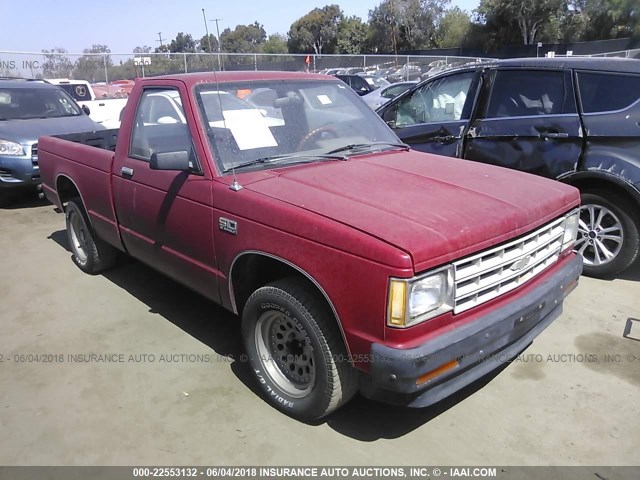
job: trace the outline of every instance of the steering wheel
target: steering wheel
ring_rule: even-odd
[[[308,145],[307,145],[320,139],[320,136],[326,133],[332,134],[333,138],[338,138],[339,135],[335,127],[330,124],[327,124],[316,129],[310,132],[302,138],[298,145],[297,150],[305,150]]]

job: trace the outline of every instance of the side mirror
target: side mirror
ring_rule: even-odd
[[[88,117],[90,114],[90,108],[89,108],[86,104],[81,106],[82,110]]]
[[[173,152],[153,153],[150,158],[150,169],[155,170],[182,171],[190,171],[191,167],[189,157],[190,159],[189,151],[177,151]]]

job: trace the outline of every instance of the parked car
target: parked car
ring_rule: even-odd
[[[375,90],[367,94],[362,97],[366,104],[375,110],[384,104],[407,90],[417,84],[417,81],[407,81],[403,82],[399,82],[388,85]]]
[[[435,76],[381,107],[378,112],[402,140],[421,151],[463,158],[520,170],[558,180],[579,188],[582,195],[580,233],[576,249],[584,257],[585,273],[594,276],[608,276],[621,272],[638,259],[640,248],[640,65],[639,60],[592,58],[545,58],[505,60],[482,64],[476,63]]]
[[[362,77],[364,76],[353,74],[355,75],[346,75],[336,74],[335,77],[341,80],[352,88],[358,95],[363,96],[375,90],[376,88],[374,85],[373,81],[369,82]]]
[[[0,79],[0,204],[5,205],[10,202],[14,193],[20,190],[36,189],[41,184],[38,157],[38,138],[43,135],[69,133],[103,129],[103,127],[91,120],[72,98],[59,88],[42,81],[15,79],[10,80]]]
[[[89,114],[93,121],[101,124],[106,128],[118,128],[120,121],[120,115],[127,102],[126,96],[120,96],[120,98],[104,98],[96,96],[93,87],[89,82],[82,80],[58,79],[47,79],[46,81],[63,89],[77,101],[80,106],[85,106],[89,108]],[[109,86],[105,85],[105,89]]]
[[[393,73],[386,77],[389,82],[393,83],[401,81],[419,80],[423,72],[423,68],[427,68],[416,64],[411,63],[407,63]]]
[[[336,74],[345,75],[365,74],[365,70],[361,67],[347,67],[349,68],[344,68],[339,70]]]
[[[241,72],[181,74],[140,80],[133,88],[120,130],[39,139],[45,195],[64,212],[73,262],[83,271],[93,275],[113,266],[120,251],[139,259],[241,316],[243,341],[251,369],[267,401],[285,413],[306,420],[322,418],[348,401],[359,390],[368,397],[413,407],[429,406],[485,375],[524,350],[561,312],[564,297],[577,285],[582,260],[572,252],[577,227],[579,196],[575,188],[519,172],[410,151],[350,89],[331,76],[285,72]],[[206,100],[207,92],[233,92],[271,88],[284,123],[270,125],[258,109],[237,109],[219,93],[208,94],[219,102]],[[163,112],[144,116],[160,92],[179,94],[184,112],[178,123],[162,123]]]

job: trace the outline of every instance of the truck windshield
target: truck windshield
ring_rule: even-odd
[[[196,87],[196,96],[207,130],[210,144],[221,171],[227,171],[233,168],[263,169],[289,162],[325,161],[330,158],[329,152],[339,150],[350,156],[369,152],[365,146],[370,145],[372,149],[397,148],[398,138],[370,108],[348,87],[338,81],[298,80],[270,80],[212,84],[201,84]],[[271,165],[270,158],[279,160]],[[350,149],[355,144],[358,148]]]
[[[82,112],[73,99],[67,94],[59,88],[0,88],[0,120],[9,120],[62,117],[82,115]]]

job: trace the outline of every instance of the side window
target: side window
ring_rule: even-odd
[[[129,156],[139,159],[149,161],[153,153],[162,153],[182,151],[193,152],[191,136],[186,123],[179,92],[173,89],[148,89],[143,92],[138,104],[135,121],[132,131]]]
[[[403,85],[393,85],[391,86],[386,88],[386,89],[381,95],[382,97],[391,99],[394,98],[401,93],[408,89],[411,86]]]
[[[461,120],[463,111],[475,73],[475,72],[460,73],[434,80],[424,85],[398,103],[398,112],[396,122],[396,126],[400,127],[423,123],[456,121]]]
[[[566,93],[564,72],[558,71],[512,70],[497,71],[486,111],[485,118],[493,118],[544,115],[567,113],[573,113],[570,108],[564,106]]]
[[[625,109],[640,99],[640,75],[610,74],[612,73],[592,73],[578,72],[578,82],[583,111],[587,113],[605,112]]]

